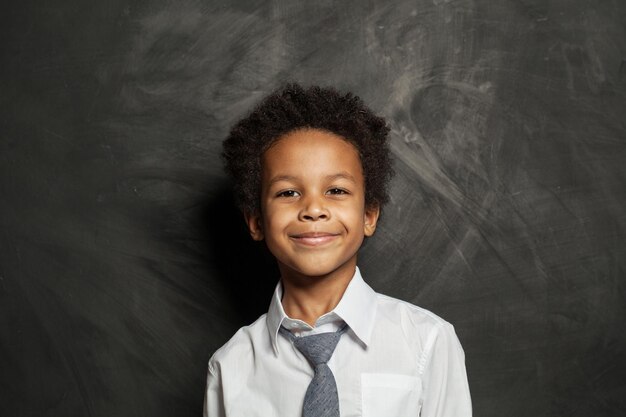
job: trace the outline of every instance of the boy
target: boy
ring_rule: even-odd
[[[247,117],[234,126],[223,145],[227,171],[234,179],[236,196],[253,239],[264,242],[277,261],[281,276],[268,311],[254,323],[239,330],[210,360],[204,411],[204,417],[317,417],[334,416],[392,417],[399,416],[448,417],[471,417],[471,405],[462,349],[451,325],[428,311],[399,300],[375,293],[363,280],[357,267],[357,252],[364,238],[373,235],[382,206],[387,200],[386,186],[392,175],[390,154],[387,143],[388,129],[384,120],[376,116],[355,96],[317,87],[305,89],[294,83],[271,94]]]

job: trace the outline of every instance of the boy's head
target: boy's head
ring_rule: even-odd
[[[375,115],[358,97],[349,93],[343,94],[332,88],[311,87],[306,89],[297,84],[289,84],[266,97],[248,116],[235,124],[223,145],[223,155],[227,171],[233,179],[237,204],[244,213],[254,213],[259,211],[261,184],[261,158],[265,151],[279,138],[290,132],[303,129],[317,129],[330,132],[343,138],[352,144],[357,149],[361,162],[365,179],[365,205],[369,208],[378,207],[379,209],[388,201],[387,186],[393,174],[391,159],[387,139],[389,130],[384,119]]]
[[[297,85],[290,85],[266,98],[248,117],[237,124],[224,144],[224,154],[227,169],[234,179],[236,195],[254,240],[265,240],[268,247],[277,260],[283,277],[290,271],[306,276],[321,276],[341,269],[351,274],[356,263],[356,254],[365,236],[371,236],[374,232],[381,207],[387,200],[386,186],[392,174],[389,150],[386,142],[388,130],[383,119],[376,116],[356,97],[350,94],[342,95],[333,89],[310,88],[306,90]]]

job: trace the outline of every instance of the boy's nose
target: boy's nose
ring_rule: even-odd
[[[300,211],[299,216],[300,220],[304,221],[308,221],[327,220],[330,216],[330,214],[323,202],[319,199],[315,198],[309,198],[302,202],[304,203]]]

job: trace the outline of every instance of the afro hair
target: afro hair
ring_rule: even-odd
[[[273,92],[259,103],[249,115],[235,124],[223,144],[222,156],[225,162],[226,170],[233,180],[236,202],[241,210],[248,213],[258,213],[260,208],[261,172],[261,158],[264,152],[278,139],[290,132],[303,129],[317,129],[327,131],[340,136],[355,146],[358,151],[363,169],[365,181],[365,204],[367,208],[377,207],[381,208],[388,200],[387,186],[393,174],[390,152],[387,141],[389,130],[384,119],[374,114],[362,101],[359,97],[349,93],[343,94],[333,88],[323,88],[316,86],[305,88],[293,82]]]

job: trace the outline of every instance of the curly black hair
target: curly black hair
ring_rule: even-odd
[[[362,101],[359,97],[350,93],[343,94],[333,88],[324,88],[317,86],[304,88],[298,84],[292,83],[278,89],[262,100],[250,114],[235,124],[223,144],[222,156],[225,162],[226,171],[233,179],[237,205],[243,212],[258,213],[260,206],[261,172],[261,157],[273,142],[290,132],[302,129],[319,129],[339,135],[357,148],[362,164],[365,181],[365,204],[367,208],[381,207],[388,201],[387,186],[393,174],[390,152],[387,141],[389,130],[384,119],[374,114]]]

